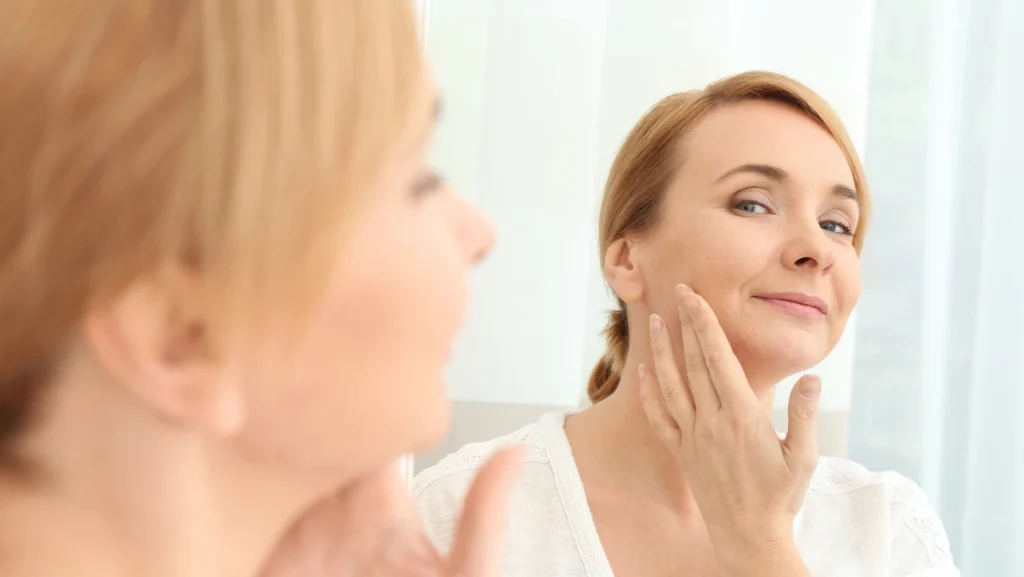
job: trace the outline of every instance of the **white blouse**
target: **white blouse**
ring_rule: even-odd
[[[503,563],[503,577],[613,577],[613,573],[600,542],[564,428],[564,414],[551,414],[513,433],[488,442],[469,444],[417,476],[412,489],[435,545],[444,552],[450,548],[461,503],[477,470],[494,450],[511,442],[526,445],[526,462],[512,495],[509,531]],[[795,525],[796,546],[813,577],[958,577],[945,530],[922,490],[908,479],[892,472],[874,473],[849,460],[822,457]]]

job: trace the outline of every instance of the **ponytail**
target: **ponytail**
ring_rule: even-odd
[[[608,311],[608,323],[603,332],[607,342],[606,352],[598,362],[591,373],[587,388],[587,393],[591,402],[595,404],[611,395],[617,388],[620,382],[629,342],[628,336],[629,332],[624,303],[620,302],[617,310]]]

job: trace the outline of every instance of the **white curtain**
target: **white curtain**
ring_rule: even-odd
[[[1023,0],[878,0],[866,148],[877,213],[864,255],[865,293],[860,306],[855,358],[850,455],[873,469],[895,468],[922,483],[947,525],[955,555],[965,575],[1024,575],[1024,422],[1024,291],[1024,242],[1020,218],[1024,213],[1024,22]]]

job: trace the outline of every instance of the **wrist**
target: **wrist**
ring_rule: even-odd
[[[717,536],[712,533],[712,540],[718,561],[724,576],[735,577],[746,577],[754,575],[774,575],[789,577],[802,577],[808,574],[795,544],[793,527],[792,523],[782,523],[765,526],[759,523],[756,530],[744,531],[721,531]]]
[[[797,549],[791,533],[788,539],[779,539],[768,547],[764,541],[758,546],[733,545],[720,551],[716,550],[722,577],[750,577],[768,575],[783,577],[811,577]]]

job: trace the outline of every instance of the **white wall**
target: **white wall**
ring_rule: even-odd
[[[596,216],[605,174],[622,138],[647,107],[668,93],[702,86],[713,79],[747,69],[764,68],[790,74],[820,92],[839,111],[859,147],[864,143],[873,2],[868,0],[718,0],[424,0],[427,51],[445,101],[446,113],[437,138],[434,156],[439,167],[460,190],[494,219],[499,235],[498,247],[476,275],[469,321],[459,341],[449,376],[451,395],[460,400],[566,405],[578,403],[590,369],[605,347],[599,333],[604,324],[603,311],[612,306],[599,271],[596,244]],[[842,411],[849,408],[853,325],[836,350],[818,369],[825,385],[822,408]],[[788,389],[782,388],[776,404],[784,404]]]

